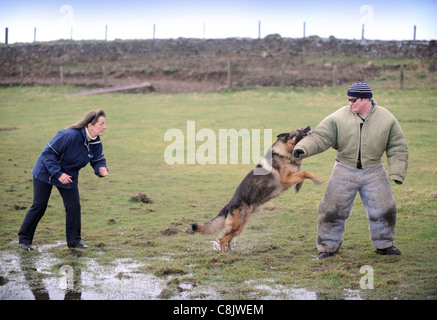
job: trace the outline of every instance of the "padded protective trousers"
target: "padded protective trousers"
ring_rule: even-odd
[[[319,206],[317,248],[319,252],[337,252],[340,247],[343,240],[346,219],[349,217],[355,196],[359,192],[365,209],[367,213],[371,240],[374,246],[378,249],[384,249],[394,245],[397,207],[383,164],[374,167],[363,169],[359,169],[348,166],[336,161],[323,198]]]
[[[18,234],[19,236],[19,243],[31,245],[36,228],[40,220],[43,216],[46,210],[53,186],[37,179],[33,177],[33,186],[34,194],[33,203],[26,215]],[[77,245],[81,239],[81,211],[79,193],[78,188],[68,189],[58,188],[63,200],[66,212],[66,232],[67,244],[73,246]]]

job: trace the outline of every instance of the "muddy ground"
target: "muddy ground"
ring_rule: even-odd
[[[222,300],[227,298],[225,293],[230,287],[219,283],[206,284],[197,282],[190,274],[180,274],[170,267],[159,275],[147,273],[141,269],[148,265],[131,259],[117,259],[109,265],[101,265],[91,258],[82,256],[81,250],[68,249],[71,256],[76,257],[77,261],[74,265],[64,264],[63,259],[57,258],[50,252],[52,248],[66,245],[63,241],[52,244],[41,246],[31,252],[4,250],[0,252],[0,259],[2,263],[0,267],[0,300],[152,300],[161,299],[184,300]],[[286,286],[277,284],[271,279],[258,279],[245,283],[241,288],[250,299],[273,300],[318,300],[317,292],[302,288]],[[361,300],[359,290],[353,290],[345,289],[343,297],[347,300]],[[171,262],[171,257],[163,256],[155,259],[162,259]],[[218,243],[211,242],[212,248],[218,248]]]

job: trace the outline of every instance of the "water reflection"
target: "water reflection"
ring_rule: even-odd
[[[33,295],[35,300],[50,300],[49,292],[43,280],[48,276],[42,272],[38,272],[36,261],[39,257],[33,254],[23,253],[19,253],[20,267],[27,284]],[[70,267],[72,274],[70,275],[63,275],[62,273],[59,282],[60,289],[62,289],[61,281],[66,280],[67,285],[64,290],[64,300],[80,300],[82,295],[81,286],[82,269],[76,265],[75,268]]]
[[[94,259],[80,256],[77,252],[69,252],[73,258],[62,259],[54,257],[49,249],[57,245],[53,245],[40,247],[36,250],[31,252],[23,252],[18,250],[6,250],[0,251],[0,300],[63,300],[83,300],[123,299],[127,300],[146,299],[159,299],[159,295],[165,288],[165,281],[151,274],[147,274],[136,271],[145,264],[128,259],[118,259],[107,265],[101,265]]]
[[[29,286],[31,291],[34,296],[35,300],[49,300],[49,294],[42,280],[43,275],[37,271],[35,260],[35,256],[27,254],[20,254],[20,266],[26,280],[26,282]]]

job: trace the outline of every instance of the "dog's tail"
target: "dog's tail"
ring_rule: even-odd
[[[192,230],[201,234],[208,235],[216,234],[224,228],[225,222],[228,212],[227,206],[225,206],[220,212],[217,216],[208,222],[203,224],[192,224]]]

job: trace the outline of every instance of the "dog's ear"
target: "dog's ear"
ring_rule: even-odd
[[[280,140],[284,142],[287,142],[289,135],[289,133],[282,133],[277,136],[278,140]]]

